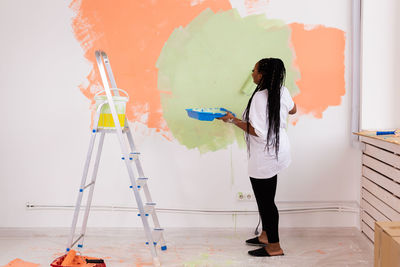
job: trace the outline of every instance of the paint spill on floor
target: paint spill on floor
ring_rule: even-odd
[[[151,262],[143,262],[143,259],[140,257],[136,255],[134,256],[135,260],[135,266],[138,267],[149,266],[153,266],[153,263]]]
[[[6,265],[2,266],[3,267],[37,267],[41,265],[33,263],[24,261],[21,259],[17,258],[10,262]]]
[[[213,266],[214,264],[215,263],[209,260],[209,255],[205,253],[202,253],[199,257],[193,260],[188,261],[184,263],[184,267],[189,267],[206,266]]]

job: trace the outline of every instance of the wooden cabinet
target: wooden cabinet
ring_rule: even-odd
[[[361,198],[361,231],[374,243],[374,227],[376,221],[400,221],[400,137],[396,136],[376,136],[374,132],[365,132],[359,132],[361,142],[363,142],[364,146],[362,158]]]

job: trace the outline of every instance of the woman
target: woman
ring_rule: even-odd
[[[253,81],[257,86],[248,103],[243,115],[243,120],[238,119],[228,112],[224,117],[218,118],[225,122],[229,122],[234,124],[245,131],[246,140],[248,149],[248,170],[253,190],[255,195],[262,224],[262,230],[261,236],[246,240],[246,243],[250,245],[259,245],[263,247],[247,252],[253,256],[275,256],[284,255],[283,251],[280,247],[278,229],[279,214],[274,200],[276,191],[277,179],[277,175],[280,171],[289,166],[291,161],[289,140],[286,131],[287,115],[296,113],[296,106],[291,97],[287,88],[283,86],[286,73],[282,60],[275,58],[265,58],[256,63],[252,72]]]

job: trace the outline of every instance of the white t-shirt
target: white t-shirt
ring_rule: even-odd
[[[268,91],[264,90],[257,92],[253,97],[249,113],[249,121],[255,130],[258,136],[249,135],[249,141],[250,153],[248,161],[248,173],[251,178],[271,178],[277,174],[291,163],[290,146],[289,139],[286,131],[288,112],[293,109],[294,103],[287,88],[283,86],[281,89],[280,125],[280,134],[278,160],[277,160],[274,146],[267,149],[268,118],[267,115]]]

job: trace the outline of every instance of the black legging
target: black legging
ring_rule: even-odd
[[[262,223],[262,227],[263,231],[266,231],[269,243],[274,243],[279,242],[278,226],[279,218],[279,213],[274,201],[276,191],[277,183],[277,175],[267,179],[258,179],[250,177],[251,182],[257,203],[258,208]]]

